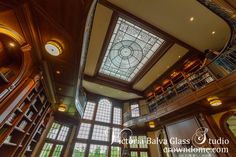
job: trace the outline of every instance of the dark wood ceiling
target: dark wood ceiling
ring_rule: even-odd
[[[92,0],[81,0],[77,1],[71,0],[60,0],[54,1],[38,0],[34,0],[30,5],[30,10],[32,14],[32,20],[34,23],[35,29],[38,34],[38,41],[42,48],[45,43],[50,40],[57,40],[62,44],[63,48],[63,52],[60,56],[56,57],[52,56],[47,53],[42,49],[40,53],[41,53],[42,57],[39,62],[45,62],[45,66],[42,68],[49,70],[51,82],[50,82],[53,88],[53,92],[55,95],[55,103],[58,104],[63,103],[68,105],[68,112],[71,112],[72,114],[76,113],[75,108],[75,98],[77,83],[79,72],[79,68],[83,41],[83,37],[85,26],[86,19]],[[61,72],[58,75],[57,71]]]
[[[93,0],[58,0],[54,1],[42,0],[26,0],[22,1],[10,0],[6,2],[0,2],[0,6],[1,12],[8,11],[12,11],[15,15],[25,40],[32,45],[33,49],[32,55],[37,66],[39,66],[44,73],[45,83],[47,87],[51,102],[55,104],[55,110],[57,105],[61,103],[68,105],[68,111],[72,114],[76,114],[75,101],[75,96],[80,65],[80,61],[83,41],[83,37],[85,29],[86,18]],[[63,53],[57,57],[52,56],[47,53],[44,48],[45,43],[50,40],[56,40],[63,46]],[[56,73],[60,70],[60,74]]]

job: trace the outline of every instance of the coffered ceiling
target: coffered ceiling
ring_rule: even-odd
[[[191,52],[193,54],[201,53],[206,49],[211,49],[220,50],[226,43],[230,36],[230,28],[223,20],[195,0],[181,0],[177,1],[167,0],[139,0],[137,3],[137,0],[100,0],[97,6],[94,19],[88,52],[84,74],[85,76],[83,83],[84,86],[88,91],[115,98],[124,100],[138,98],[142,97],[142,92],[169,69],[174,69],[173,65],[183,57]],[[111,77],[104,76],[98,73],[105,52],[107,47],[107,41],[109,41],[114,26],[114,15],[123,17],[133,24],[145,27],[144,29],[151,30],[154,34],[163,36],[171,45],[164,50],[162,55],[152,63],[147,63],[137,77],[129,83],[118,80]],[[130,92],[135,95],[128,96]],[[193,17],[192,21],[189,19]]]

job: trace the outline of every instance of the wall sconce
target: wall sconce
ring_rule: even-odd
[[[220,97],[214,96],[210,96],[212,97],[208,97],[207,100],[208,101],[210,105],[215,107],[216,106],[222,105],[222,101],[218,98]]]
[[[50,40],[52,41],[48,41],[45,45],[45,49],[50,55],[55,56],[59,56],[62,52],[62,48],[60,44],[58,42],[54,41]]]

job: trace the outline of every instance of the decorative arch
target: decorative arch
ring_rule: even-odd
[[[32,64],[31,51],[31,47],[30,45],[26,43],[25,39],[18,33],[12,29],[1,24],[0,25],[0,34],[1,34],[10,38],[18,45],[17,49],[19,49],[20,63],[20,64],[16,66],[17,68],[15,76],[11,82],[5,87],[4,86],[4,91],[0,91],[0,102],[4,101],[4,100],[20,83],[28,76],[32,73]]]
[[[98,103],[98,104],[101,103],[112,105],[111,101],[105,98],[101,98]]]
[[[230,130],[229,125],[227,122],[229,119],[230,118],[234,116],[236,116],[236,111],[230,111],[228,112],[223,115],[222,116],[220,120],[220,126],[224,133],[225,133],[226,137],[230,139],[231,141],[232,139],[232,141],[236,146],[236,138],[232,131]]]
[[[20,46],[24,45],[26,42],[22,36],[18,33],[12,29],[1,24],[0,25],[0,33],[4,34],[14,39],[18,42]]]
[[[105,122],[105,123],[109,123],[111,122],[112,110],[112,104],[110,100],[109,102],[109,100],[105,98],[101,98],[98,103],[98,107],[96,117],[96,121]]]

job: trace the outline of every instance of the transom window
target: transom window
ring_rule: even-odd
[[[106,75],[130,82],[157,51],[165,41],[159,37],[145,30],[134,24],[129,22],[123,18],[119,17],[118,19],[111,38],[108,46],[99,72]]]
[[[105,99],[101,99],[98,104],[98,107],[96,117],[96,121],[104,122],[106,123],[110,123],[111,119],[110,121],[111,117],[111,113],[112,105],[109,100]]]

